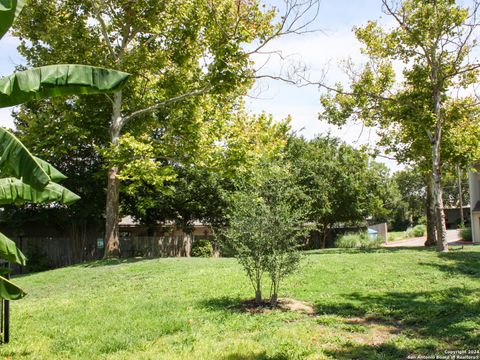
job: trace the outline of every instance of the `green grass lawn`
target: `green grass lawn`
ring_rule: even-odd
[[[253,296],[248,281],[234,259],[160,259],[125,262],[98,262],[20,277],[15,280],[30,293],[25,299],[12,303],[11,344],[0,346],[0,357],[15,359],[357,359],[398,359],[412,353],[429,354],[447,349],[480,349],[480,248],[466,247],[441,256],[430,250],[410,249],[382,249],[369,251],[329,250],[312,252],[305,256],[300,271],[285,282],[282,295],[310,303],[315,307],[316,316],[278,310],[262,313],[249,313],[241,310],[240,304]]]
[[[390,232],[389,230],[388,235],[388,242],[393,242],[405,240],[409,238],[411,238],[412,237],[408,235],[406,231],[400,231]]]

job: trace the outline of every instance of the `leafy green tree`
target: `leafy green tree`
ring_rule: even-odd
[[[423,157],[430,164],[433,186],[438,251],[448,251],[442,193],[442,148],[448,147],[444,133],[454,123],[471,119],[469,109],[474,108],[475,100],[468,96],[456,99],[452,97],[453,90],[468,87],[478,81],[479,63],[471,57],[476,44],[475,35],[479,24],[477,20],[479,5],[475,0],[470,8],[461,7],[451,0],[424,1],[420,0],[406,0],[398,2],[382,0],[384,12],[396,22],[397,26],[387,31],[374,21],[370,21],[365,27],[355,29],[357,38],[364,44],[363,52],[369,57],[369,61],[362,71],[352,80],[350,92],[337,86],[335,95],[324,96],[321,101],[325,108],[324,116],[334,123],[342,124],[353,115],[369,125],[376,125],[383,129],[384,141],[393,129],[395,141],[413,154]],[[394,61],[403,64],[403,80],[398,82],[394,69]],[[429,152],[420,149],[428,148]]]
[[[286,168],[286,163],[265,164],[256,171],[256,185],[247,185],[233,195],[228,220],[228,226],[223,233],[224,241],[235,251],[236,257],[245,270],[255,291],[255,304],[262,305],[262,279],[266,272],[271,280],[270,306],[276,307],[280,286],[285,277],[297,268],[300,260],[299,250],[304,237],[308,235],[309,229],[305,224],[309,207],[300,188],[296,184]]]
[[[235,101],[238,96],[244,94],[254,81],[255,74],[251,55],[259,52],[266,44],[282,35],[302,31],[301,18],[316,2],[286,2],[285,16],[276,22],[276,11],[261,6],[260,1],[236,2],[228,0],[161,1],[157,0],[127,1],[114,0],[56,1],[35,0],[17,25],[16,34],[23,39],[20,51],[29,64],[69,62],[93,63],[128,71],[134,75],[127,88],[116,93],[101,104],[102,113],[108,116],[109,143],[104,146],[114,148],[118,146],[122,132],[129,132],[135,139],[142,134],[168,136],[165,144],[185,154],[195,148],[203,132],[200,125],[208,120],[204,111],[206,107],[221,108]],[[119,169],[110,163],[108,174],[106,216],[106,256],[118,256],[120,252],[118,233],[119,207]],[[80,98],[74,100],[75,106],[88,118],[95,106]],[[72,42],[76,48],[72,52]]]
[[[156,151],[160,148],[147,145],[141,148],[147,150],[145,153],[137,152],[131,156],[117,155],[111,152],[105,155],[118,158],[117,163],[123,174],[133,174],[123,179],[123,211],[146,225],[156,225],[160,222],[172,221],[188,234],[193,230],[193,222],[198,221],[210,225],[214,231],[225,227],[230,194],[253,179],[260,162],[274,160],[280,156],[286,143],[287,133],[290,129],[288,121],[274,122],[271,116],[262,115],[256,116],[247,114],[244,110],[236,110],[232,112],[221,112],[222,121],[216,124],[222,125],[216,130],[218,135],[206,137],[200,145],[203,151],[192,158],[185,159],[172,154],[168,160]],[[145,158],[150,161],[150,166],[136,171],[135,161],[122,164],[123,159],[137,158],[140,167]],[[155,175],[155,171],[164,171],[168,168],[171,173],[170,179],[159,184],[155,182],[161,177]],[[119,141],[122,151],[137,151],[125,140],[129,137],[125,136]],[[141,176],[143,170],[151,177]],[[132,167],[125,171],[124,165]],[[152,161],[157,158],[161,161]]]
[[[15,136],[6,130],[0,128],[0,168],[2,176],[0,180],[0,204],[19,204],[25,202],[41,203],[54,201],[65,204],[69,204],[78,200],[78,196],[55,182],[62,181],[66,177],[49,164],[33,156]],[[0,232],[0,258],[9,262],[26,265],[26,256],[16,247],[15,243]],[[0,276],[0,297],[9,300],[16,300],[25,296],[25,292],[20,288],[2,276]]]
[[[316,228],[322,235],[321,247],[325,247],[327,237],[330,229],[336,224],[341,224],[345,225],[363,223],[369,218],[375,218],[386,217],[394,206],[395,201],[390,199],[389,188],[393,187],[389,182],[388,170],[378,164],[370,162],[366,154],[330,136],[324,137],[318,136],[311,140],[295,137],[290,137],[286,152],[286,159],[291,162],[294,175],[296,180],[312,203],[312,210],[309,214],[309,221],[315,224]]]
[[[398,213],[395,220],[396,224],[396,229],[400,230],[404,230],[419,223],[420,219],[425,215],[428,207],[427,194],[427,188],[425,182],[425,178],[418,169],[412,168],[406,168],[406,169],[396,172],[393,177],[398,187],[401,194],[402,202]]]
[[[105,189],[106,185],[104,160],[99,153],[98,148],[104,148],[109,145],[108,133],[104,130],[108,127],[109,117],[102,108],[104,103],[103,97],[95,96],[79,97],[75,104],[67,102],[61,98],[56,98],[40,102],[30,102],[15,112],[16,134],[31,151],[57,168],[69,178],[64,181],[65,186],[81,196],[80,200],[68,207],[55,208],[40,206],[17,207],[8,209],[9,217],[16,221],[28,222],[31,218],[44,219],[57,225],[71,239],[72,261],[78,262],[90,259],[90,254],[95,254],[98,234],[102,232],[105,224],[103,218],[105,210]],[[85,114],[83,106],[78,106],[78,102],[87,102],[93,106],[89,116]]]
[[[7,107],[20,104],[25,101],[50,97],[80,93],[87,94],[105,93],[111,90],[120,89],[125,83],[128,78],[129,74],[89,66],[73,65],[58,65],[56,66],[46,66],[19,72],[0,79],[0,107]],[[0,127],[0,169],[2,176],[7,176],[0,179],[0,204],[16,204],[24,202],[42,203],[55,201],[66,205],[76,201],[79,197],[55,182],[66,179],[64,175],[48,163],[32,155],[14,135]],[[23,1],[13,1],[0,4],[0,40],[4,35],[23,8]],[[0,233],[0,256],[5,260],[22,265],[26,264],[26,258],[11,240]],[[15,300],[25,296],[24,291],[0,275],[0,296],[5,299]]]

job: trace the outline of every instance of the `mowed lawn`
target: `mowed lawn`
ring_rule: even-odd
[[[313,305],[317,314],[313,315],[277,310],[260,313],[244,312],[241,302],[252,297],[252,291],[242,270],[234,259],[214,259],[182,258],[143,260],[126,262],[97,262],[20,277],[14,279],[30,293],[25,299],[12,303],[11,344],[0,346],[0,357],[15,359],[314,359],[398,359],[410,354],[425,354],[440,353],[445,349],[480,349],[480,247],[465,247],[440,256],[431,250],[413,249],[382,249],[370,251],[329,250],[307,253],[300,270],[285,282],[281,296],[297,299]]]

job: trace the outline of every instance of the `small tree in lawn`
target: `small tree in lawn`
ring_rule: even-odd
[[[244,268],[250,280],[255,291],[255,303],[259,306],[262,302],[262,279],[266,273],[271,280],[270,305],[276,307],[280,285],[286,276],[291,273],[298,267],[300,260],[299,248],[303,237],[308,233],[308,229],[305,225],[306,211],[309,207],[301,204],[302,194],[299,188],[295,186],[287,170],[279,165],[263,166],[255,176],[255,180],[233,195],[228,227],[224,234],[225,240],[236,253],[236,257]]]

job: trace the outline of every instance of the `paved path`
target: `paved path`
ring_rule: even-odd
[[[388,247],[419,247],[424,246],[426,239],[425,235],[422,237],[407,239],[400,241],[392,242],[382,245]],[[450,245],[457,245],[472,244],[469,242],[465,242],[461,240],[457,230],[447,230],[447,240]]]

